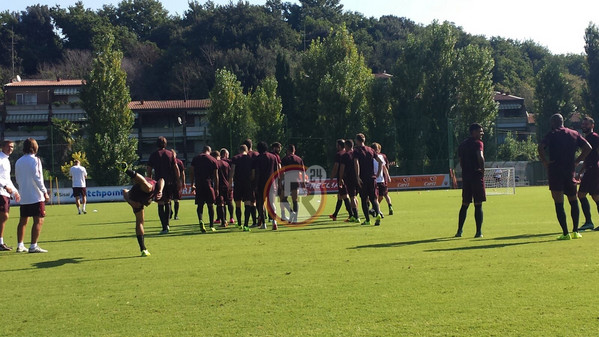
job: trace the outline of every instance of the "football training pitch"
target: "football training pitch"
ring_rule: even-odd
[[[46,254],[0,252],[0,285],[3,308],[0,317],[0,332],[10,336],[594,336],[599,330],[599,318],[597,294],[599,232],[583,232],[582,240],[556,241],[560,233],[548,187],[517,188],[516,195],[490,196],[484,206],[483,239],[474,239],[473,206],[469,210],[463,238],[454,238],[461,199],[459,190],[391,192],[395,214],[384,218],[380,227],[364,227],[343,221],[347,215],[343,208],[336,223],[328,219],[336,200],[331,195],[319,220],[305,227],[280,227],[279,231],[253,229],[249,234],[234,227],[200,235],[193,201],[182,201],[179,221],[172,221],[170,234],[162,236],[155,203],[146,209],[146,244],[152,256],[140,258],[134,230],[134,216],[126,202],[88,204],[88,214],[79,216],[74,205],[49,206],[39,245],[50,252]],[[13,207],[5,232],[5,242],[15,248],[18,207]],[[599,224],[596,208],[591,200],[594,223]],[[388,208],[383,200],[382,209],[387,216]],[[30,222],[25,242],[29,244]]]

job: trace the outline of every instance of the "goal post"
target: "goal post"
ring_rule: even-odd
[[[515,174],[515,167],[507,167],[505,168],[485,168],[484,180],[486,189],[486,193],[489,195],[508,195],[515,194],[516,179]]]

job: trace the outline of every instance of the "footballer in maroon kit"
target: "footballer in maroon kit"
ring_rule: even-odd
[[[580,238],[583,236],[578,233],[579,209],[577,199],[577,195],[575,177],[575,163],[579,162],[585,159],[592,150],[591,145],[577,132],[571,129],[564,127],[564,122],[562,114],[553,114],[550,119],[551,131],[546,135],[538,146],[539,157],[544,166],[547,167],[549,187],[555,204],[555,209],[557,218],[563,233],[557,240],[567,240]],[[571,206],[571,215],[573,223],[573,230],[571,234],[568,232],[566,214],[563,206],[565,193]],[[578,148],[582,149],[581,154],[575,159],[576,152]]]
[[[482,202],[486,201],[486,194],[484,182],[484,145],[481,137],[485,134],[481,125],[475,122],[469,126],[470,137],[461,142],[458,148],[458,155],[462,172],[462,205],[459,212],[458,227],[455,237],[461,237],[465,220],[470,203],[474,200],[476,231],[475,238],[482,238],[482,225],[483,221]]]
[[[266,229],[266,215],[264,211],[264,204],[267,199],[267,195],[265,195],[271,191],[265,191],[265,189],[269,183],[275,183],[270,181],[271,178],[276,179],[276,174],[280,168],[280,163],[277,157],[268,151],[268,145],[264,142],[258,142],[258,149],[259,155],[253,160],[252,175],[252,180],[255,181],[256,205],[259,215],[259,223],[261,229]],[[274,212],[275,208],[275,197],[273,195],[268,198],[270,203],[269,205]],[[273,216],[272,225],[272,229],[274,230],[278,229],[276,221]]]
[[[204,204],[207,205],[209,217],[209,225],[211,230],[215,232],[214,225],[214,212],[213,205],[216,201],[218,194],[219,179],[218,172],[218,162],[210,154],[212,149],[208,146],[205,146],[202,153],[194,157],[191,163],[190,172],[192,177],[191,184],[192,192],[195,192],[195,203],[197,206],[197,214],[201,231],[205,233],[206,231],[202,217]]]
[[[239,148],[239,153],[232,158],[231,171],[229,177],[230,186],[233,186],[233,197],[235,202],[236,210],[235,209],[238,225],[238,226],[242,226],[244,231],[249,231],[248,223],[252,207],[253,193],[250,182],[253,159],[248,154],[248,147],[243,143]],[[241,208],[242,201],[244,204],[244,221],[242,222],[241,217],[242,213]]]
[[[177,190],[179,185],[180,173],[178,168],[172,151],[166,149],[167,140],[164,136],[159,136],[156,144],[158,149],[150,155],[147,166],[147,176],[152,178],[152,169],[154,172],[154,180],[164,179],[164,186],[162,196],[160,199],[156,200],[158,204],[158,212],[162,227],[161,233],[165,234],[169,232],[170,206],[170,201]]]
[[[338,179],[338,185],[340,189],[344,187],[349,197],[351,207],[350,216],[346,221],[355,222],[360,222],[360,221],[357,209],[357,202],[356,197],[358,189],[358,181],[354,167],[353,152],[353,148],[354,144],[352,139],[347,139],[344,144],[345,150],[341,157]]]
[[[379,226],[381,219],[377,192],[376,177],[380,175],[384,164],[381,160],[370,147],[365,146],[365,138],[364,134],[360,133],[355,136],[356,146],[353,151],[355,172],[358,179],[358,184],[360,195],[362,209],[365,217],[365,222],[361,225],[370,225],[369,206],[369,199],[376,215],[375,222],[375,226]],[[374,159],[379,163],[378,172],[374,172]]]
[[[334,213],[328,216],[334,221],[335,221],[341,207],[344,203],[350,218],[352,213],[346,187],[344,186],[338,186],[338,190],[337,199],[336,205]],[[341,159],[345,151],[345,140],[339,138],[336,143],[336,151],[331,177],[339,182],[340,178],[339,176],[340,174]]]

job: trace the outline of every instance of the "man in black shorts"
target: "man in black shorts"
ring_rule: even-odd
[[[348,217],[351,216],[351,208],[347,192],[346,186],[338,186],[337,200],[335,209],[334,213],[328,216],[334,221],[335,221],[339,212],[343,203],[345,207],[348,213]],[[341,164],[341,159],[345,151],[345,140],[339,138],[336,142],[336,147],[337,151],[335,157],[331,178],[339,181],[340,168]]]
[[[253,161],[251,178],[255,183],[256,206],[259,214],[258,221],[261,229],[266,229],[266,214],[264,210],[265,203],[268,199],[269,202],[268,207],[270,207],[273,213],[275,213],[275,195],[267,195],[272,189],[277,177],[276,174],[280,168],[280,163],[277,157],[268,151],[268,145],[264,142],[258,142],[258,150],[259,154]],[[277,231],[278,227],[275,215],[272,218],[272,229]],[[271,183],[271,188],[265,192],[265,189],[269,183]]]
[[[340,189],[345,188],[350,201],[351,210],[350,216],[345,222],[351,222],[360,223],[360,220],[357,209],[357,201],[356,197],[358,192],[358,185],[356,173],[354,168],[353,151],[354,144],[352,139],[346,139],[344,145],[345,150],[341,157],[338,179],[338,185]]]
[[[582,230],[594,230],[594,225],[591,218],[590,204],[586,196],[590,194],[593,200],[597,204],[597,208],[599,211],[599,135],[593,131],[594,127],[594,120],[590,117],[586,116],[582,121],[581,128],[585,138],[589,143],[593,149],[585,159],[582,169],[578,174],[583,176],[580,180],[580,185],[578,195],[583,213],[585,217],[585,224],[578,229]]]
[[[214,205],[218,196],[219,177],[218,174],[218,163],[216,159],[210,155],[211,151],[210,146],[204,146],[203,152],[193,158],[190,166],[191,180],[191,189],[195,196],[195,203],[197,206],[197,213],[200,229],[204,234],[206,231],[203,220],[203,209],[205,203],[207,207],[209,218],[209,226],[211,231],[215,231],[214,224]]]
[[[151,177],[153,169],[154,173],[154,180],[164,179],[164,186],[161,198],[156,200],[158,204],[158,212],[162,227],[161,235],[169,232],[170,206],[170,201],[180,186],[180,173],[176,163],[175,157],[172,151],[166,149],[167,140],[164,136],[159,136],[156,144],[158,149],[150,155],[147,165],[147,172],[146,176]]]
[[[538,145],[539,158],[548,171],[549,188],[551,192],[555,205],[555,209],[557,218],[563,233],[557,240],[564,240],[577,239],[583,237],[578,232],[579,213],[575,177],[575,163],[579,162],[585,159],[592,150],[591,145],[577,132],[564,126],[563,116],[560,114],[553,114],[550,120],[551,130]],[[566,214],[564,208],[564,194],[566,195],[571,206],[571,215],[573,223],[573,229],[571,234],[568,232]],[[578,148],[582,149],[581,153],[575,160],[575,155]]]
[[[458,148],[458,155],[462,171],[462,205],[459,212],[458,227],[455,237],[462,237],[463,227],[467,214],[470,203],[474,200],[476,229],[475,239],[483,237],[482,232],[483,217],[482,202],[486,201],[486,194],[484,180],[484,166],[485,162],[484,155],[484,145],[482,141],[482,136],[484,135],[484,131],[481,125],[477,123],[472,123],[469,128],[470,137],[461,142]]]
[[[376,177],[380,175],[383,169],[384,164],[371,148],[365,145],[366,140],[364,134],[360,133],[355,136],[356,146],[354,149],[354,162],[356,174],[358,177],[358,185],[360,193],[361,204],[365,219],[362,225],[370,226],[369,200],[373,207],[375,216],[375,226],[379,226],[381,222],[381,218],[378,200],[378,193],[376,183]],[[375,173],[374,166],[374,161],[378,162],[378,169]]]
[[[144,235],[144,223],[145,219],[144,212],[144,207],[150,205],[150,204],[154,198],[159,199],[162,195],[162,191],[164,184],[164,180],[160,178],[159,183],[148,177],[144,177],[140,174],[128,168],[126,163],[120,163],[119,168],[125,172],[132,179],[134,183],[130,190],[126,189],[123,189],[123,198],[131,207],[135,215],[135,225],[136,235],[142,257],[146,257],[151,255],[145,246]]]
[[[250,182],[253,159],[248,154],[248,147],[243,143],[239,148],[239,153],[232,158],[231,171],[229,177],[229,185],[233,187],[233,196],[236,208],[237,225],[242,227],[244,231],[250,231],[248,224],[252,206],[253,194]],[[244,221],[241,220],[242,212],[241,207],[242,201],[244,204]]]

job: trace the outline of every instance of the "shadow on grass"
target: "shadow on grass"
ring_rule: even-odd
[[[501,237],[491,238],[494,240],[509,240],[528,239],[538,237],[555,236],[559,235],[557,232],[555,233],[549,233],[529,234],[524,234],[511,236]]]
[[[501,243],[485,245],[477,246],[457,247],[441,249],[435,249],[425,250],[425,252],[437,252],[460,251],[476,250],[485,249],[490,249],[503,248],[513,246],[525,245],[530,244],[546,242],[550,242],[550,240],[544,241],[534,241],[514,243],[505,243],[501,244]]]
[[[135,223],[135,219],[126,221],[108,222],[103,222],[89,223],[85,223],[77,224],[77,226],[94,226],[113,225],[127,224],[129,223],[133,224],[134,227]],[[146,223],[150,223],[159,222],[159,220],[145,220],[144,222]]]
[[[363,245],[352,247],[347,248],[352,249],[375,248],[388,248],[404,246],[419,244],[434,243],[448,241],[454,238],[434,238],[432,239],[420,240],[412,241],[396,242],[386,243]]]
[[[26,268],[6,270],[0,270],[0,273],[12,272],[19,271],[23,271],[39,269],[46,269],[58,267],[70,264],[79,264],[85,262],[105,261],[116,260],[122,260],[126,259],[139,258],[139,256],[129,256],[117,257],[94,259],[86,259],[82,257],[70,258],[66,258],[50,261],[45,261],[33,263],[32,264],[31,268]]]

